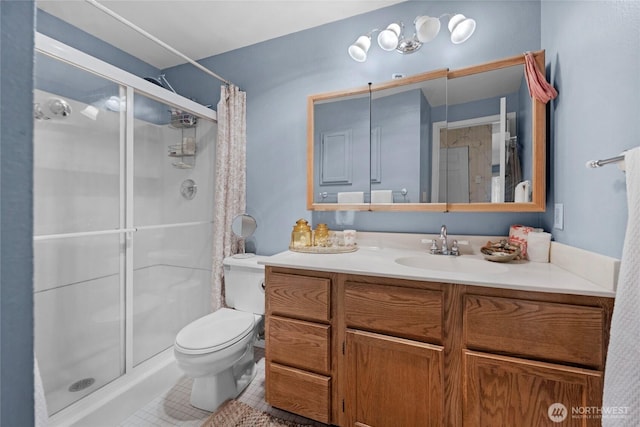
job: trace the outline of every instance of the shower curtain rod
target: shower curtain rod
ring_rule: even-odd
[[[166,49],[190,63],[200,70],[229,85],[234,84],[203,66],[189,57],[144,30],[95,0],[84,0],[88,3],[114,18],[125,25],[152,41]]]

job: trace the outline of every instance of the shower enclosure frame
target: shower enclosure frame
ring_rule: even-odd
[[[136,231],[184,226],[209,224],[213,221],[201,221],[136,227],[133,222],[134,194],[133,166],[134,150],[134,126],[128,125],[134,122],[134,94],[141,95],[166,104],[177,106],[184,112],[217,122],[217,112],[163,88],[40,33],[35,33],[35,52],[42,54],[101,77],[120,86],[120,96],[126,96],[126,109],[120,112],[120,136],[119,167],[120,171],[119,194],[120,201],[118,229],[54,234],[34,237],[34,241],[114,234],[120,235],[120,245],[129,248]],[[133,250],[120,251],[120,297],[122,322],[121,331],[125,351],[121,353],[121,364],[124,368],[124,373],[113,381],[58,412],[51,419],[53,425],[89,419],[91,411],[105,413],[105,406],[109,399],[113,400],[123,396],[114,383],[121,383],[127,391],[134,385],[141,382],[146,375],[145,369],[152,373],[159,371],[158,366],[150,366],[145,362],[135,367],[133,363],[133,305],[125,302],[134,300],[132,281],[134,272]],[[159,354],[164,356],[165,369],[169,366],[174,359],[170,348]],[[155,393],[153,384],[158,385],[156,380],[146,383],[146,392]],[[173,375],[180,372],[176,369],[169,369]]]

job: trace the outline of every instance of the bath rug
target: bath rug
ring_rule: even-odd
[[[237,400],[228,400],[214,413],[205,421],[202,427],[309,427],[309,424],[300,424],[285,420],[280,419],[274,416],[258,410]]]

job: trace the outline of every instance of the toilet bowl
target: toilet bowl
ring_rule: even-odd
[[[254,344],[263,326],[264,302],[264,266],[257,263],[264,257],[256,257],[241,259],[228,258],[224,260],[226,303],[234,308],[223,308],[196,320],[186,326],[177,334],[174,345],[174,354],[178,365],[193,381],[190,400],[192,405],[201,409],[212,412],[228,399],[237,397],[255,377]]]

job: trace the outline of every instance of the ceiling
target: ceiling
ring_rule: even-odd
[[[197,60],[324,24],[336,21],[398,3],[402,0],[184,0],[103,0],[101,4],[192,59]],[[38,8],[160,69],[182,64],[185,60],[139,34],[103,11],[92,5],[89,1],[77,0],[37,0]]]

